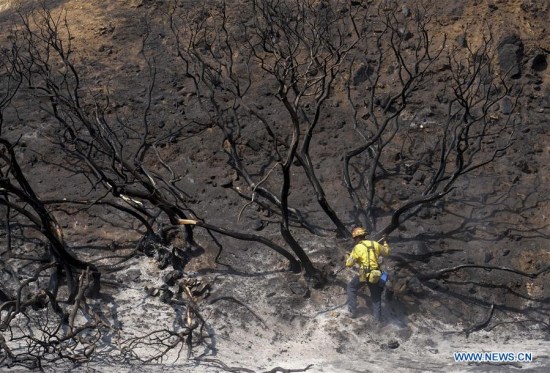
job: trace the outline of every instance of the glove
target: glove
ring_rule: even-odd
[[[384,246],[384,254],[383,252],[382,256],[385,256],[389,255],[389,249],[390,249],[388,244],[384,236],[383,248]]]
[[[355,264],[355,260],[351,257],[351,253],[348,253],[347,256],[346,263],[346,267],[351,267]]]

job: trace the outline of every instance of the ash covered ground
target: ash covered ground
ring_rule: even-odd
[[[202,250],[186,252],[184,268],[175,268],[158,253],[136,250],[145,233],[139,222],[118,210],[95,206],[85,211],[67,207],[52,208],[73,253],[100,266],[104,282],[100,298],[89,302],[113,327],[102,335],[90,360],[62,365],[66,371],[266,371],[278,367],[315,372],[412,371],[547,371],[550,366],[548,271],[531,277],[492,268],[509,268],[532,275],[550,264],[548,216],[548,125],[550,106],[550,71],[547,67],[550,40],[545,29],[550,9],[545,1],[471,1],[461,3],[444,1],[434,5],[429,31],[440,41],[444,32],[450,46],[475,46],[490,25],[497,65],[518,74],[507,83],[518,87],[491,109],[491,115],[514,122],[514,142],[497,160],[461,179],[446,197],[426,207],[387,236],[393,254],[383,262],[391,277],[383,301],[385,323],[377,327],[371,319],[368,296],[360,300],[359,316],[352,320],[340,314],[352,268],[336,274],[353,242],[336,236],[334,227],[319,206],[298,161],[293,165],[290,204],[302,210],[311,230],[296,225],[291,230],[317,268],[321,269],[327,281],[320,289],[311,285],[302,274],[291,273],[283,257],[257,242],[239,240],[194,229]],[[210,117],[199,104],[202,99],[176,55],[176,43],[169,19],[170,1],[86,1],[47,1],[46,6],[54,12],[66,11],[75,62],[81,71],[83,96],[109,95],[107,114],[140,128],[146,107],[152,135],[162,140],[149,164],[153,172],[165,172],[164,161],[175,171],[193,213],[208,223],[251,234],[259,234],[284,247],[278,215],[250,202],[256,192],[228,163],[227,144],[219,127],[204,125]],[[4,112],[2,136],[19,143],[17,158],[37,194],[43,199],[93,200],[104,194],[54,143],[56,123],[26,87]],[[310,147],[315,169],[329,201],[348,229],[356,223],[353,202],[347,193],[342,174],[342,156],[359,142],[350,113],[344,80],[352,81],[354,98],[361,102],[363,85],[371,75],[368,58],[341,77],[343,82],[323,105],[322,117]],[[181,282],[171,280],[179,269],[193,292],[205,321],[204,342],[195,345],[189,360],[183,343],[161,358],[141,364],[164,350],[152,339],[132,346],[137,359],[122,352],[128,341],[159,329],[177,329],[186,317],[183,307],[165,300],[182,289]],[[408,135],[417,139],[410,154],[419,154],[431,144],[421,139],[435,134],[446,118],[445,105],[434,104],[451,83],[444,77],[448,66],[443,59],[430,81],[430,89],[421,88],[398,118],[412,129],[398,142],[405,144]],[[256,183],[277,190],[280,175],[271,137],[247,121],[238,148]],[[412,167],[395,148],[383,156],[399,164],[397,176],[381,190],[381,225],[427,181],[421,167]],[[273,83],[258,71],[253,72],[249,105],[264,114],[279,132],[290,121],[282,105],[273,95]],[[456,362],[453,353],[458,352],[531,352],[533,362],[476,363]],[[1,41],[7,46],[9,31],[19,26],[15,2],[0,3]],[[21,237],[14,237],[17,257],[33,252],[38,235],[21,228]],[[390,94],[399,77],[386,65],[381,72],[379,107]],[[253,11],[245,1],[228,6],[229,18],[246,17]],[[4,252],[2,259],[26,279],[25,266]],[[466,266],[441,278],[425,278],[425,274],[459,266]],[[169,249],[185,247],[181,233],[174,233]],[[415,4],[404,2],[396,8],[405,19]],[[195,3],[184,1],[178,11],[195,12]],[[350,2],[349,9],[367,4],[375,9],[377,2]],[[58,371],[59,366],[44,364],[45,371]],[[150,86],[152,71],[154,65],[155,85]],[[13,342],[14,352],[23,345]],[[13,280],[6,274],[3,285]],[[368,113],[359,113],[366,120]]]

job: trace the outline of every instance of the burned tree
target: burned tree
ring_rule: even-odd
[[[11,256],[11,236],[12,212],[28,220],[33,228],[40,232],[48,244],[47,252],[42,254],[52,263],[46,267],[55,267],[55,271],[52,273],[49,287],[50,297],[57,298],[59,283],[62,277],[66,278],[69,290],[68,301],[73,303],[79,288],[75,282],[77,273],[91,269],[94,279],[94,285],[93,294],[98,295],[100,283],[100,274],[94,265],[81,260],[68,250],[64,240],[62,230],[55,218],[45,206],[43,202],[35,192],[21,169],[16,156],[17,142],[12,142],[5,137],[5,131],[0,133],[1,158],[0,169],[0,186],[2,193],[0,204],[6,207],[5,220],[6,224],[7,250],[1,255]],[[2,84],[5,89],[5,94],[0,102],[0,128],[3,128],[4,112],[16,94],[22,82],[23,76],[17,62],[19,47],[14,44],[11,49],[5,49],[2,56],[3,78]],[[9,300],[16,300],[12,295]],[[36,258],[37,262],[42,259]]]
[[[493,163],[497,163],[516,140],[517,118],[512,117],[513,109],[502,114],[497,107],[503,99],[509,100],[515,108],[521,97],[521,88],[495,67],[497,61],[492,33],[488,28],[474,43],[460,45],[432,31],[437,20],[427,7],[419,6],[407,13],[398,11],[396,2],[383,2],[379,8],[341,2],[290,2],[254,1],[249,8],[235,8],[225,3],[193,9],[182,1],[173,3],[170,20],[178,56],[186,76],[184,85],[192,84],[194,89],[186,102],[189,118],[218,128],[229,165],[241,178],[232,187],[243,200],[243,210],[253,204],[278,216],[281,236],[299,259],[309,276],[315,276],[315,269],[304,256],[309,251],[304,243],[310,234],[325,237],[331,233],[345,238],[351,224],[365,225],[376,239],[388,235],[420,215],[443,213],[447,198]],[[336,154],[321,156],[324,146],[337,137],[346,138]],[[320,217],[313,218],[306,213],[314,204],[302,194],[314,195]],[[341,184],[323,183],[323,179],[335,180],[341,174]]]
[[[163,240],[155,231],[165,226],[184,226],[188,247],[201,246],[193,238],[193,225],[236,238],[261,242],[287,258],[293,270],[301,266],[308,277],[323,280],[293,231],[300,228],[321,237],[333,230],[338,237],[347,237],[350,223],[365,225],[377,235],[387,235],[426,205],[444,197],[459,177],[472,172],[500,156],[514,138],[509,119],[492,117],[493,107],[511,90],[492,69],[491,37],[482,40],[477,50],[449,50],[446,37],[435,38],[430,35],[431,20],[426,10],[419,7],[411,17],[399,16],[391,2],[375,9],[344,3],[255,1],[239,13],[226,3],[192,10],[187,3],[175,1],[168,8],[176,55],[194,92],[187,103],[186,121],[159,132],[150,123],[151,102],[157,76],[154,55],[147,48],[150,28],[143,37],[142,53],[151,81],[146,89],[142,121],[134,124],[109,113],[109,98],[85,95],[71,46],[69,28],[63,19],[56,20],[46,11],[40,20],[24,18],[25,31],[19,37],[27,44],[25,56],[20,59],[23,75],[36,94],[48,98],[46,109],[58,122],[57,143],[94,182],[108,192],[110,203],[125,204],[127,211],[139,220],[154,240]],[[169,138],[178,138],[186,124],[219,129],[229,165],[241,177],[248,192],[237,186],[233,189],[247,201],[240,213],[252,204],[279,216],[280,234],[293,254],[265,237],[211,225],[194,212],[184,182],[157,150]],[[343,158],[342,177],[351,200],[336,209],[328,199],[313,154],[319,151],[311,142],[333,128],[354,141],[338,155]],[[307,206],[294,207],[290,193],[299,188],[312,192],[324,218],[314,222],[303,213]],[[446,105],[446,123],[415,124],[407,115],[417,115],[419,100],[433,100],[429,110],[440,113]],[[403,204],[379,195],[379,191],[405,179]],[[428,88],[438,68],[449,82],[448,90],[431,96]],[[273,98],[268,110],[255,101],[259,91]],[[246,149],[257,137],[265,140],[254,154]],[[488,144],[496,144],[491,158],[479,159]],[[414,189],[407,179],[415,173],[422,179]],[[151,163],[162,164],[163,172],[151,170]],[[63,68],[50,69],[54,60]],[[323,226],[327,218],[333,228]],[[38,24],[40,32],[34,31],[32,25]]]
[[[366,80],[368,96],[364,99],[357,88],[348,84],[348,98],[353,111],[353,123],[358,135],[365,139],[364,143],[346,153],[344,159],[344,179],[359,221],[381,235],[388,235],[402,223],[417,213],[425,205],[441,199],[452,190],[455,183],[459,178],[472,173],[503,155],[506,149],[513,143],[515,130],[509,116],[501,118],[496,115],[496,104],[513,91],[505,76],[499,76],[494,70],[495,59],[491,34],[484,35],[476,49],[461,50],[454,46],[444,53],[448,43],[444,35],[439,41],[429,34],[431,20],[424,9],[418,8],[410,20],[398,20],[395,7],[382,8],[379,34],[372,49],[378,51],[367,65],[373,72]],[[390,199],[381,198],[377,193],[380,188],[387,189],[389,184],[404,181],[407,185],[404,189],[404,202],[398,206]],[[435,78],[435,69],[442,70],[437,78],[448,82],[445,91],[429,94],[429,86]],[[381,229],[377,223],[385,214],[376,213],[384,210],[381,205],[394,206],[389,222]],[[365,170],[350,166],[355,157],[361,157],[367,166]],[[394,83],[387,84],[388,76],[382,72],[386,66],[391,66]],[[438,109],[445,121],[440,124],[432,118]],[[428,102],[413,105],[418,96]]]
[[[436,38],[431,33],[432,20],[427,9],[418,6],[414,13],[406,16],[397,12],[395,3],[387,2],[376,8],[337,2],[286,2],[254,1],[250,8],[237,13],[226,3],[192,12],[183,2],[175,2],[171,10],[171,26],[176,39],[177,54],[188,77],[194,85],[196,99],[187,104],[201,107],[204,120],[220,128],[229,165],[244,179],[250,193],[237,192],[248,201],[281,216],[281,235],[299,258],[309,276],[314,274],[313,268],[290,230],[289,221],[315,235],[325,235],[304,218],[302,210],[307,206],[290,207],[289,195],[292,190],[302,188],[314,194],[321,209],[332,224],[338,236],[348,236],[346,220],[366,226],[376,236],[388,235],[427,205],[441,199],[451,191],[456,181],[498,158],[513,141],[514,130],[509,117],[495,118],[495,105],[512,90],[493,69],[492,37],[488,34],[475,49],[458,50],[443,36]],[[339,156],[343,158],[342,178],[350,197],[352,213],[348,216],[344,206],[334,209],[317,174],[322,164],[314,162],[312,141],[328,132],[328,127],[352,140]],[[406,182],[399,201],[383,192],[396,182]],[[442,75],[449,84],[444,92],[430,92],[430,84]],[[247,150],[247,145],[255,138],[265,138],[260,156]],[[269,97],[271,109],[257,102],[258,92]],[[447,118],[444,123],[421,116],[435,116]],[[418,177],[417,188],[410,182],[414,173]],[[490,157],[482,159],[488,148]]]
[[[119,209],[123,209],[141,222],[147,231],[146,241],[163,243],[161,224],[184,227],[188,246],[200,249],[200,244],[194,240],[192,226],[180,223],[189,217],[199,219],[187,202],[189,198],[184,187],[177,183],[179,178],[168,163],[161,158],[157,148],[171,138],[181,135],[183,128],[170,128],[167,133],[154,133],[151,128],[149,114],[152,93],[156,76],[155,67],[144,50],[142,53],[148,67],[150,82],[147,90],[141,123],[129,123],[116,116],[107,115],[110,104],[108,95],[103,101],[93,97],[84,97],[79,71],[73,60],[73,53],[70,41],[70,33],[66,19],[56,19],[44,8],[41,13],[22,17],[25,30],[19,36],[26,47],[25,52],[19,59],[21,70],[28,84],[37,97],[46,97],[49,103],[42,108],[56,119],[58,126],[55,143],[64,150],[82,172],[89,176],[94,189],[101,186],[109,193],[98,198],[93,204],[105,203]],[[262,242],[288,259],[292,270],[298,267],[297,261],[283,248],[262,237],[232,231],[220,227],[217,231],[236,238]],[[150,170],[150,162],[161,163],[164,173]],[[52,69],[53,61],[60,65],[61,69]],[[144,47],[148,37],[147,33],[143,38]],[[167,221],[162,220],[159,215],[165,216]]]
[[[7,70],[15,85],[23,84],[53,121],[52,143],[64,152],[71,171],[87,179],[91,188],[83,198],[40,200],[18,166],[15,154],[17,140],[2,140],[2,203],[7,207],[5,231],[10,232],[10,217],[16,214],[37,226],[51,245],[52,263],[37,268],[36,276],[55,267],[51,289],[32,298],[39,305],[49,299],[53,311],[59,312],[57,288],[63,273],[68,279],[70,309],[58,313],[60,326],[75,318],[76,309],[87,313],[87,291],[99,284],[99,269],[69,253],[52,210],[61,209],[119,211],[136,221],[143,238],[136,246],[147,254],[156,247],[171,258],[160,267],[173,266],[169,287],[146,290],[172,307],[185,309],[185,320],[176,329],[164,328],[126,339],[125,359],[150,363],[186,346],[189,359],[198,344],[208,345],[208,333],[198,300],[204,288],[194,291],[182,276],[186,263],[206,246],[195,230],[204,229],[219,249],[215,262],[223,251],[216,235],[262,244],[283,257],[293,271],[303,270],[314,286],[326,281],[306,240],[317,238],[332,242],[348,238],[351,225],[362,224],[377,237],[389,235],[432,204],[442,202],[460,182],[499,158],[514,141],[514,123],[509,116],[498,116],[494,107],[505,97],[519,94],[493,68],[492,38],[490,34],[466,48],[455,47],[444,35],[432,36],[430,12],[420,6],[410,14],[399,13],[392,1],[372,9],[358,2],[257,0],[241,5],[215,1],[201,6],[181,0],[163,4],[172,33],[162,35],[166,50],[152,44],[155,26],[147,19],[140,53],[147,75],[139,113],[128,119],[112,101],[112,96],[91,86],[73,48],[69,25],[63,13],[59,17],[44,9],[29,15],[21,14],[21,27],[14,35],[18,50]],[[214,217],[196,212],[198,196],[189,191],[192,183],[161,150],[169,144],[214,137],[227,159],[226,169],[236,176],[223,184],[236,194],[240,210],[221,225],[213,224]],[[183,72],[173,85],[188,87],[185,98],[177,102],[182,117],[167,126],[153,125],[153,95],[166,87],[160,85],[160,58],[170,59],[171,68]],[[238,220],[246,213],[273,216],[278,229],[251,234],[233,228],[231,218]],[[76,341],[79,331],[94,330],[94,339],[114,330],[91,312],[85,314],[96,322],[70,327],[65,340]],[[481,266],[465,265],[430,272],[419,280],[437,280],[452,273]],[[0,290],[4,310],[33,306]],[[183,232],[184,247],[170,246],[169,235]],[[158,353],[143,358],[135,350],[157,345]],[[446,82],[443,91],[432,90],[437,78]],[[80,357],[84,360],[95,346],[93,342]],[[532,277],[545,272],[515,272]],[[2,102],[9,102],[14,90],[9,91]],[[178,284],[178,294],[167,288]],[[37,345],[52,347],[46,342],[34,341]]]
[[[75,320],[76,314],[86,307],[86,297],[97,297],[100,289],[100,272],[95,265],[79,258],[68,247],[61,227],[54,216],[34,190],[20,166],[17,156],[20,146],[19,140],[9,140],[10,132],[4,129],[5,111],[16,96],[23,81],[23,76],[17,62],[20,50],[16,44],[4,49],[0,58],[2,69],[0,73],[2,77],[1,84],[4,94],[0,103],[0,203],[6,213],[2,218],[5,223],[5,247],[0,255],[0,268],[4,276],[0,288],[0,365],[5,366],[21,365],[30,368],[40,367],[42,359],[48,354],[57,355],[62,359],[67,354],[76,353],[81,334],[98,327],[99,321],[79,325]],[[7,343],[26,340],[27,348],[22,350]],[[34,249],[22,250],[16,246],[30,242]],[[38,241],[42,244],[32,244],[32,237],[37,237],[32,231],[38,232]],[[88,355],[93,352],[88,343],[83,343]],[[8,333],[12,336],[8,341],[3,335]],[[21,277],[20,272],[25,267],[25,277]],[[67,290],[60,291],[66,281]],[[49,284],[44,284],[44,279],[49,277]],[[45,320],[41,317],[43,313],[48,315]],[[60,330],[64,324],[68,330]],[[21,323],[22,318],[28,321]]]
[[[75,271],[91,270],[94,278],[94,286],[92,293],[97,295],[100,287],[100,273],[94,265],[81,260],[67,250],[61,228],[54,217],[46,208],[43,203],[34,192],[17,162],[13,145],[7,140],[0,138],[0,144],[3,148],[2,161],[2,168],[0,186],[5,194],[0,203],[8,207],[28,219],[33,225],[46,238],[49,245],[49,255],[57,270],[51,275],[50,291],[55,299],[59,288],[59,282],[63,275],[67,280],[69,291],[68,301],[72,303],[80,289],[75,282]]]
[[[347,55],[358,42],[360,35],[355,35],[348,39],[346,35],[356,22],[357,13],[337,12],[339,4],[324,7],[309,3],[277,3],[254,1],[245,21],[234,20],[234,14],[225,3],[218,8],[203,9],[189,16],[186,9],[183,13],[175,1],[170,12],[172,30],[176,38],[177,53],[195,87],[197,97],[205,96],[208,100],[192,102],[208,114],[208,121],[214,124],[222,131],[224,148],[229,158],[229,163],[245,181],[252,193],[243,197],[281,215],[280,228],[281,236],[298,257],[308,276],[316,276],[316,271],[307,254],[291,233],[290,226],[291,220],[316,235],[321,233],[304,219],[301,211],[290,207],[288,199],[292,186],[291,170],[296,162],[303,168],[319,205],[335,226],[338,236],[349,236],[347,229],[327,200],[324,190],[315,172],[309,150],[314,131],[320,121],[321,110],[325,102],[331,95],[337,79],[342,72]],[[259,131],[265,131],[272,146],[266,155],[269,160],[262,168],[269,171],[256,177],[242,159],[244,154],[239,149],[245,138],[242,129],[248,124]],[[274,122],[265,115],[254,101],[254,94],[258,76],[267,76],[274,97],[283,107],[288,125]],[[263,186],[266,180],[280,178],[279,193]],[[305,107],[312,107],[311,112],[306,112]]]
[[[187,347],[189,359],[197,346],[208,344],[207,339],[211,337],[196,301],[206,294],[208,286],[193,278],[183,278],[182,270],[191,253],[184,250],[202,250],[193,235],[193,225],[199,225],[211,231],[244,240],[260,242],[287,258],[292,270],[299,271],[301,265],[286,249],[263,237],[239,232],[192,220],[192,225],[186,224],[188,217],[199,218],[188,205],[189,195],[178,184],[178,177],[160,155],[157,147],[173,136],[179,136],[181,129],[172,129],[160,135],[152,132],[149,121],[149,107],[155,79],[155,68],[144,52],[143,56],[149,67],[150,81],[142,121],[138,124],[126,122],[117,116],[109,116],[109,97],[88,96],[84,93],[78,68],[74,62],[70,31],[64,13],[58,18],[45,8],[29,14],[20,13],[22,28],[18,28],[12,37],[18,49],[9,59],[8,78],[19,84],[6,95],[2,108],[7,107],[21,82],[41,104],[41,108],[56,120],[57,126],[51,141],[65,152],[67,164],[78,174],[86,175],[92,187],[93,197],[78,199],[56,198],[43,201],[37,196],[17,161],[17,141],[11,142],[2,138],[2,204],[8,207],[7,218],[17,213],[17,223],[26,218],[47,240],[52,262],[37,268],[31,278],[21,283],[14,294],[2,288],[0,310],[2,332],[13,333],[9,340],[2,338],[0,346],[6,354],[1,357],[1,363],[8,366],[19,365],[34,367],[66,358],[77,364],[90,360],[103,336],[113,337],[119,342],[124,361],[161,361],[170,351]],[[162,328],[143,335],[122,336],[103,313],[105,305],[102,299],[95,301],[89,297],[99,295],[100,270],[117,271],[117,267],[100,269],[90,262],[82,261],[69,250],[59,224],[51,211],[86,211],[94,207],[118,210],[137,220],[143,228],[144,238],[136,245],[147,254],[154,248],[168,254],[175,273],[171,286],[178,282],[177,294],[168,289],[148,289],[147,294],[152,297],[160,295],[161,301],[173,307],[174,311],[184,309],[186,315],[171,329]],[[174,227],[183,229],[187,246],[183,248],[168,246],[166,237]],[[159,346],[159,341],[167,348],[147,358],[135,351],[148,346]],[[48,290],[41,288],[45,271],[54,268]],[[150,169],[147,163],[152,159],[163,166],[164,175]],[[68,286],[68,298],[64,299],[65,292],[57,292],[65,278]],[[41,257],[29,258],[39,263],[46,261]],[[30,321],[21,327],[21,318]],[[8,233],[12,221],[7,220]],[[28,286],[40,282],[35,289]],[[19,346],[26,342],[27,350]],[[101,255],[93,261],[102,260]]]

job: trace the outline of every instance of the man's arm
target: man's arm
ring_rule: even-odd
[[[377,242],[375,242],[375,246],[379,256],[388,256],[389,254],[389,249],[390,251],[389,245],[388,245],[386,240],[384,239],[383,245]]]
[[[348,255],[346,262],[346,267],[351,267],[356,264],[356,257],[355,246],[353,249]]]
[[[355,264],[355,260],[351,255],[351,253],[349,253],[349,254],[346,261],[346,267],[351,267]]]

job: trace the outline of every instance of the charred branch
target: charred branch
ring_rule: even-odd
[[[7,193],[12,195],[22,202],[22,204],[17,204],[6,199],[0,199],[0,203],[7,205],[16,210],[28,218],[42,234],[46,237],[49,242],[52,255],[52,261],[59,267],[65,269],[70,292],[69,302],[74,301],[78,288],[74,283],[73,274],[75,270],[85,271],[88,267],[92,270],[94,279],[93,294],[98,295],[100,288],[100,274],[97,268],[93,265],[79,259],[67,250],[61,228],[54,217],[46,208],[44,204],[35,193],[21,169],[16,159],[14,147],[10,142],[0,137],[0,145],[3,146],[3,153],[1,157],[4,163],[2,166],[2,178],[0,178],[0,187]],[[8,178],[8,174],[12,176],[17,186]],[[56,289],[52,289],[52,293],[56,294]]]
[[[511,268],[507,267],[497,266],[493,266],[470,264],[464,264],[449,268],[445,268],[437,271],[417,275],[421,278],[425,280],[432,279],[436,279],[443,278],[447,276],[451,273],[459,271],[463,269],[470,268],[475,268],[482,269],[488,271],[496,270],[497,271],[503,271],[518,274],[518,275],[530,278],[536,278],[545,273],[550,271],[550,266],[546,266],[538,271],[536,272],[526,272]]]
[[[300,262],[297,261],[296,258],[285,249],[267,239],[262,236],[237,232],[224,228],[218,227],[198,220],[182,219],[176,225],[194,225],[235,238],[242,240],[259,242],[267,246],[281,255],[289,261],[291,271],[300,271],[301,267]]]

